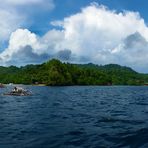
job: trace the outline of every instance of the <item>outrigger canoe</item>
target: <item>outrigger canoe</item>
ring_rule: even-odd
[[[31,92],[20,87],[14,87],[10,92],[4,93],[4,95],[17,96],[30,96],[31,94]]]

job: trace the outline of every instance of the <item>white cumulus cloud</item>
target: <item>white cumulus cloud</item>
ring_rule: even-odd
[[[4,6],[8,5],[12,7],[16,6],[14,7],[19,6],[23,6],[28,5],[26,6],[33,5],[47,6],[51,8],[54,6],[53,0],[6,0],[2,2],[1,5]]]
[[[0,44],[3,42],[8,40],[11,33],[15,31],[17,29],[24,26],[28,27],[34,20],[33,16],[34,14],[32,13],[36,13],[38,10],[41,14],[44,10],[48,10],[48,12],[54,8],[54,4],[53,0],[3,0],[5,1],[1,1],[0,6]]]
[[[37,55],[33,57],[42,56],[42,61],[45,56],[45,59],[53,57],[60,57],[73,62],[93,62],[98,64],[102,64],[115,63],[133,67],[136,70],[141,71],[145,71],[148,64],[146,60],[148,56],[148,28],[143,19],[138,12],[126,11],[121,12],[117,12],[114,10],[110,10],[104,6],[100,5],[93,4],[82,9],[81,12],[77,13],[65,18],[61,21],[57,20],[50,23],[55,26],[55,29],[49,31],[44,35],[39,37],[39,36],[25,29],[19,29],[12,33],[10,39],[8,48],[0,54],[0,60],[6,63],[9,62],[20,53],[31,51],[32,57],[35,53]],[[9,55],[9,58],[6,58],[6,55]],[[62,29],[57,29],[59,27]],[[29,57],[31,62],[31,57]]]
[[[147,42],[148,40],[148,28],[143,19],[138,12],[126,11],[121,12],[117,12],[114,10],[110,10],[104,6],[100,5],[94,5],[94,4],[87,7],[83,8],[81,12],[78,13],[66,18],[62,21],[56,21],[51,23],[54,25],[58,25],[63,28],[64,33],[64,37],[63,48],[71,49],[72,53],[80,57],[87,57],[89,61],[94,62],[100,64],[114,63],[121,64],[134,67],[137,70],[141,69],[141,67],[146,68],[147,64],[143,57],[148,54]],[[134,46],[131,47],[125,46],[125,40],[129,40],[128,36],[136,34],[134,33],[138,33],[145,42],[139,39],[134,38],[132,39],[137,41],[135,41]],[[134,54],[138,52],[137,51],[141,54]],[[135,52],[131,52],[131,48],[133,51]]]
[[[27,4],[27,5],[31,3],[41,3],[43,1],[41,0],[6,0],[2,3],[4,3],[12,5],[22,5]]]
[[[25,20],[25,17],[24,16],[20,16],[16,13],[17,12],[13,10],[7,11],[3,9],[0,9],[0,42],[2,41],[6,41],[9,37],[12,32],[13,31],[20,27],[22,25],[21,20]]]
[[[2,59],[4,63],[10,61],[8,60],[12,60],[12,56],[15,54],[16,54],[23,48],[27,46],[29,46],[33,48],[34,46],[37,50],[38,43],[37,38],[37,36],[26,29],[22,30],[24,29],[19,29],[17,30],[11,34],[9,42],[9,44],[8,48],[3,51],[0,55],[0,59]]]

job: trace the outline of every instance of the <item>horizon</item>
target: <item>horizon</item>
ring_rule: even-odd
[[[1,3],[0,18],[0,66],[8,66],[12,65],[17,66],[32,64],[40,64],[49,59],[56,58],[62,61],[81,64],[92,63],[99,65],[107,65],[111,63],[132,68],[134,70],[141,73],[148,73],[147,62],[146,60],[148,55],[148,17],[146,14],[148,2],[131,1],[123,0],[118,1],[116,0],[111,1],[107,0],[98,0],[94,1],[90,0],[63,0],[62,5],[59,0],[22,0],[18,1],[14,0],[7,0]]]

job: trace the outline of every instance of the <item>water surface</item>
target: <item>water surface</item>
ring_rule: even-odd
[[[148,87],[137,87],[113,86],[109,87],[89,86],[57,87],[47,87],[25,86],[33,92],[33,96],[22,97],[8,96],[3,96],[2,93],[8,90],[6,89],[0,89],[0,148],[92,148],[117,147],[148,148]]]

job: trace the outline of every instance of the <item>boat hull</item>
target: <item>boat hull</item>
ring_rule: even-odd
[[[31,96],[31,94],[29,93],[17,93],[12,92],[8,93],[4,93],[4,95],[11,96]]]

